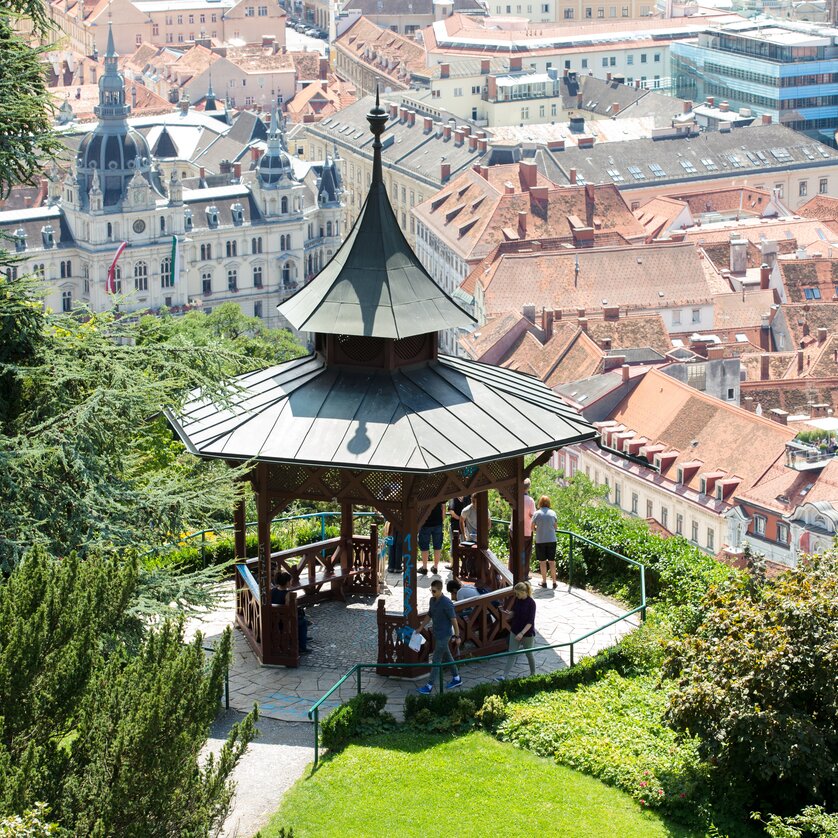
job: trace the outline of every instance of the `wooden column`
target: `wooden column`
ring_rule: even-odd
[[[510,549],[510,569],[515,583],[525,580],[529,574],[525,564],[524,533],[524,465],[523,458],[519,457],[516,462],[516,481],[514,489],[514,502],[512,510],[512,525]]]
[[[472,502],[475,504],[477,512],[477,537],[476,541],[478,549],[484,550],[488,549],[489,529],[488,492],[484,491],[472,497]]]
[[[246,549],[246,503],[243,490],[234,508],[234,543],[235,557],[237,561],[243,561],[247,558]]]
[[[341,555],[340,559],[342,568],[345,575],[349,570],[353,560],[353,522],[352,518],[353,506],[351,502],[341,502],[341,518],[340,525]]]
[[[410,505],[403,516],[402,542],[403,584],[403,612],[407,624],[415,628],[418,624],[417,567],[418,541],[418,529],[417,512],[414,506]]]
[[[268,493],[268,472],[266,464],[260,462],[257,466],[257,527],[258,549],[258,579],[260,591],[260,613],[262,648],[262,662],[269,662],[273,659],[271,616],[272,618],[271,597],[271,579],[272,575],[271,558],[271,505]]]

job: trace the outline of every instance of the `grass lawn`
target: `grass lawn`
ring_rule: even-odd
[[[397,836],[401,838],[433,836],[467,838],[489,835],[530,838],[535,835],[564,836],[575,838],[655,838],[662,835],[689,838],[700,834],[667,822],[656,813],[641,810],[629,796],[597,780],[478,732],[457,738],[405,731],[372,738],[322,762],[315,775],[301,780],[286,794],[283,804],[261,836],[275,838],[282,826],[293,828],[295,838],[322,838],[329,836]]]

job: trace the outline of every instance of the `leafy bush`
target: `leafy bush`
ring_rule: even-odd
[[[699,736],[702,756],[720,769],[719,775],[737,782],[750,793],[752,804],[783,805],[786,813],[810,802],[835,806],[838,797],[838,557],[834,551],[768,581],[756,575],[733,579],[707,593],[704,617],[695,634],[686,636],[674,644],[665,671],[679,682],[668,707],[668,718],[676,728]]]
[[[768,820],[764,822],[759,812],[751,816],[765,825],[765,831],[770,838],[838,838],[838,813],[829,813],[819,806],[811,806],[803,809],[799,814],[784,818],[774,815],[769,816]]]
[[[576,690],[545,693],[507,707],[508,717],[498,728],[498,736],[570,767],[586,772],[626,791],[645,807],[683,808],[694,804],[695,788],[705,776],[699,763],[697,743],[679,736],[664,724],[662,717],[671,687],[658,688],[656,676],[624,677],[612,670],[595,683],[579,686]]]
[[[435,714],[428,708],[423,708],[412,718],[411,723],[415,728],[434,733],[462,733],[472,729],[476,720],[477,706],[471,699],[458,695],[454,701],[448,703],[447,713]]]
[[[493,730],[508,717],[508,711],[506,702],[501,696],[495,695],[490,695],[485,698],[481,707],[476,714],[476,719],[482,726],[488,730]]]
[[[50,836],[58,836],[62,832],[57,825],[48,822],[48,809],[44,803],[38,803],[32,810],[28,810],[21,815],[14,815],[0,818],[0,838],[46,838]]]
[[[386,695],[379,693],[361,693],[333,711],[321,724],[320,738],[322,746],[331,751],[338,751],[345,747],[353,738],[382,732],[391,729],[396,723],[393,715],[383,710],[387,702]]]

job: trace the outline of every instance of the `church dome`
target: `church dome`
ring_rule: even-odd
[[[290,157],[287,152],[281,149],[269,149],[260,159],[258,165],[258,175],[262,184],[268,186],[277,184],[284,178],[294,180],[292,164]]]
[[[96,168],[103,173],[112,170],[124,171],[128,169],[133,169],[137,158],[147,167],[150,161],[150,153],[148,143],[140,133],[130,127],[125,132],[105,132],[97,128],[83,139],[79,147],[78,156],[78,167],[85,170]]]

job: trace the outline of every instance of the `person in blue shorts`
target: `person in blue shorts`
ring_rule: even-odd
[[[438,573],[438,567],[441,561],[441,554],[443,542],[443,522],[445,514],[445,506],[443,502],[435,506],[419,530],[418,539],[421,555],[422,565],[418,570],[419,574],[426,575],[428,571],[427,566],[431,543],[433,543],[434,555],[434,562],[431,569],[434,574]]]

